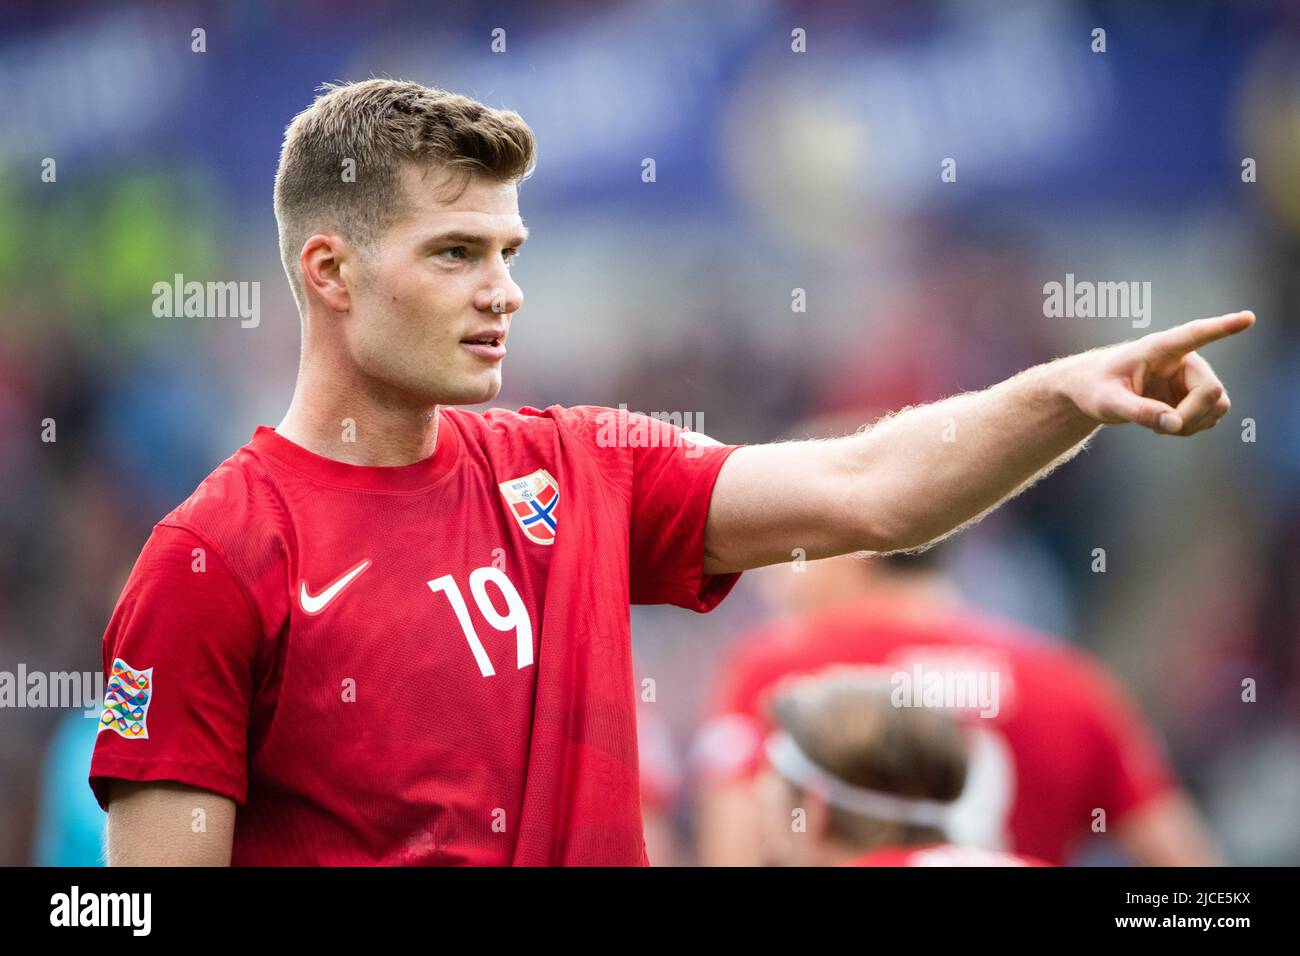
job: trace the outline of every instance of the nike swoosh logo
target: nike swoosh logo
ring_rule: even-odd
[[[300,582],[300,604],[305,612],[312,615],[319,614],[354,580],[371,565],[371,561],[366,559],[342,575],[316,596],[309,593],[305,579]]]

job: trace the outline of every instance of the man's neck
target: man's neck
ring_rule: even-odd
[[[889,603],[901,613],[913,615],[919,619],[927,619],[948,614],[960,601],[960,593],[956,586],[939,572],[927,570],[906,572],[885,572],[877,574],[863,593]]]
[[[401,403],[390,393],[384,393],[359,381],[343,388],[336,383],[325,384],[305,366],[300,372],[291,403],[276,432],[290,441],[320,456],[349,464],[365,466],[405,466],[425,459],[433,454],[436,447],[439,421],[438,405],[422,406]]]
[[[877,570],[865,575],[857,568],[857,575],[844,579],[836,578],[809,592],[806,601],[793,604],[797,613],[815,613],[829,609],[868,604],[888,607],[893,618],[905,618],[919,624],[945,617],[961,604],[960,591],[939,571],[888,572]]]

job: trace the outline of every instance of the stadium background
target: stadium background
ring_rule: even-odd
[[[1243,307],[1262,319],[1249,335],[1208,352],[1235,402],[1225,427],[1184,443],[1116,429],[1063,471],[953,543],[945,559],[970,601],[1092,649],[1136,692],[1233,863],[1300,863],[1300,325],[1300,13],[1294,4],[1011,2],[736,2],[456,4],[448,3],[6,4],[0,23],[0,671],[96,671],[110,608],[151,526],[262,423],[275,425],[292,392],[299,328],[278,258],[270,191],[283,127],[323,81],[385,74],[445,87],[521,112],[539,136],[539,167],[520,194],[532,240],[515,270],[527,300],[514,325],[501,405],[602,404],[696,415],[695,427],[729,443],[771,440],[812,415],[900,406],[986,385],[1038,360],[1139,335],[1125,319],[1045,319],[1042,286],[1052,280],[1151,281],[1154,329]],[[0,865],[59,859],[44,828],[89,800],[79,748],[96,725],[60,710],[0,709]],[[665,608],[633,609],[634,644],[680,770],[723,649],[768,612],[751,579],[708,617]],[[154,318],[151,287],[173,277],[261,282],[261,320]],[[673,809],[684,836],[692,825],[688,786]],[[1259,702],[1240,703],[1240,681],[1257,679]],[[958,160],[957,183],[939,181],[942,158]],[[1090,52],[1092,28],[1106,28],[1107,52]],[[807,53],[791,52],[792,28],[807,30]],[[1242,158],[1257,160],[1258,182],[1242,183]],[[44,418],[57,420],[57,443],[39,440]],[[1107,549],[1107,573],[1089,571],[1096,547]],[[41,182],[43,158],[57,160],[57,182]],[[495,27],[506,29],[506,53],[489,51]],[[206,30],[206,53],[191,52],[193,28]],[[791,311],[794,288],[806,290],[807,312]],[[643,158],[656,160],[656,182],[642,182]],[[1255,420],[1257,441],[1242,441],[1244,418]]]

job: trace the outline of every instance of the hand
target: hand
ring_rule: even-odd
[[[1216,317],[1196,320],[1128,342],[1073,357],[1072,373],[1066,375],[1063,384],[1067,396],[1088,418],[1107,424],[1134,422],[1161,434],[1188,436],[1212,427],[1229,411],[1231,404],[1221,382],[1196,349],[1249,328],[1256,321],[1253,312],[1244,311]]]

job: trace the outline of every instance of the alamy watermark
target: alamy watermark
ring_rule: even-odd
[[[924,707],[977,711],[980,717],[994,719],[1000,712],[1000,673],[996,670],[970,670],[938,669],[917,663],[909,670],[894,671],[891,675],[891,704],[895,707]]]
[[[1151,323],[1151,281],[1103,282],[1077,281],[1072,273],[1067,273],[1064,283],[1052,280],[1043,286],[1044,302],[1044,316],[1048,318],[1111,318],[1130,319],[1133,328],[1146,329]]]
[[[260,281],[197,282],[184,280],[184,275],[177,273],[171,282],[160,281],[151,286],[154,297],[152,311],[156,318],[227,318],[238,317],[242,328],[256,328],[260,323]]]
[[[627,404],[620,404],[617,409],[606,409],[596,415],[598,427],[596,442],[599,447],[640,448],[683,447],[687,458],[700,457],[703,447],[721,444],[703,433],[703,413],[673,412],[629,413]]]
[[[51,896],[50,925],[54,927],[130,927],[134,936],[148,936],[151,931],[151,907],[152,897],[150,892],[81,892],[78,885],[72,885],[68,893],[57,893]]]
[[[27,670],[25,663],[19,663],[16,672],[0,670],[0,708],[51,708],[66,709],[81,708],[86,717],[98,716],[103,709],[105,679],[103,672],[56,671],[48,672]]]

